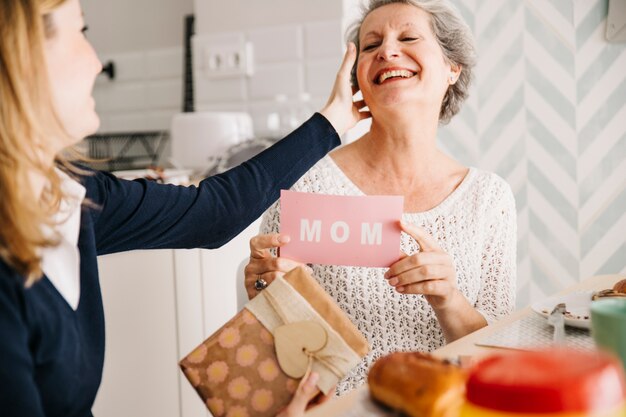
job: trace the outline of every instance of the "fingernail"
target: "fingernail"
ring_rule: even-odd
[[[405,288],[406,287],[399,286],[401,287],[396,287],[396,291],[401,293],[404,292]]]
[[[288,243],[290,241],[290,237],[287,235],[280,235],[278,239],[279,243]]]
[[[308,273],[313,274],[313,269],[311,267],[307,266],[306,265],[306,269]]]
[[[398,278],[394,278],[396,277],[392,278],[387,282],[392,286],[395,286],[399,282]]]

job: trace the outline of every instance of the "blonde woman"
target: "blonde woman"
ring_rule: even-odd
[[[516,272],[516,216],[514,200],[510,187],[497,175],[472,167],[466,167],[437,148],[437,133],[439,125],[448,121],[457,113],[468,92],[474,62],[472,34],[456,10],[446,0],[371,0],[349,38],[357,44],[359,55],[353,74],[372,115],[372,128],[364,137],[324,157],[293,186],[294,191],[342,195],[404,195],[405,201],[401,247],[404,255],[388,269],[313,265],[313,274],[369,340],[373,350],[337,388],[341,394],[363,383],[370,365],[379,356],[397,350],[431,351],[484,326],[510,312],[514,308]],[[299,264],[292,260],[273,257],[268,249],[282,245],[289,237],[279,235],[280,207],[276,203],[264,216],[260,235],[251,241],[251,253],[245,279],[249,296],[254,297],[265,284]]]
[[[79,0],[1,0],[0,5],[0,414],[4,417],[89,417],[101,378],[104,354],[104,320],[96,259],[97,255],[133,249],[212,247],[223,245],[262,213],[278,196],[279,189],[288,187],[328,151],[339,144],[339,135],[365,116],[353,102],[348,73],[356,55],[353,47],[347,52],[329,102],[323,110],[274,147],[225,174],[204,180],[198,187],[175,187],[143,181],[121,181],[110,175],[76,168],[65,156],[64,151],[98,129],[99,121],[90,92],[102,65],[84,35],[84,23]],[[295,408],[311,393],[306,382]]]

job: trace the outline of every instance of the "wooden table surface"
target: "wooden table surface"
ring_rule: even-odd
[[[431,354],[443,358],[455,358],[466,356],[479,357],[500,350],[499,348],[479,346],[475,343],[497,332],[510,324],[527,316],[534,314],[529,306],[517,311],[495,323],[465,336],[436,350]],[[367,390],[367,386],[363,386],[339,398],[335,398],[328,402],[313,409],[306,413],[306,417],[327,417],[340,416],[354,407],[359,398],[363,398],[363,391]],[[589,278],[566,289],[558,294],[564,295],[580,291],[595,291],[610,288],[618,281],[626,278],[626,276],[616,275],[601,275]]]

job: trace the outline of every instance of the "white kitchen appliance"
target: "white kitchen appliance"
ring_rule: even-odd
[[[253,123],[249,114],[242,112],[194,112],[192,113],[181,113],[174,116],[172,121],[171,130],[172,162],[178,167],[199,170],[206,170],[213,164],[217,158],[224,154],[227,150],[236,145],[253,138]]]

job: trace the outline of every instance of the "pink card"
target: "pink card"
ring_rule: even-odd
[[[336,265],[378,267],[387,267],[399,259],[400,251],[400,229],[399,224],[403,210],[403,196],[340,196],[298,192],[281,190],[281,233],[289,235],[292,241],[280,248],[280,255],[300,262]]]

